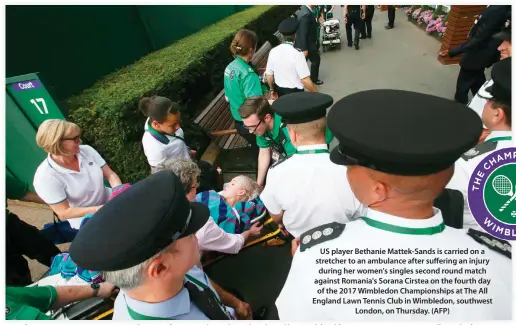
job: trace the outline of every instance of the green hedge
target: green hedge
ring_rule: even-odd
[[[274,34],[280,21],[293,13],[300,6],[255,6],[233,15],[163,49],[150,54],[135,63],[105,77],[88,89],[66,101],[66,108],[70,113],[68,117],[82,128],[84,141],[96,148],[116,172],[127,182],[135,182],[147,176],[150,172],[141,143],[145,118],[138,110],[138,102],[143,96],[160,95],[183,104],[182,120],[187,143],[192,147],[202,152],[209,142],[207,135],[192,122],[193,116],[206,106],[209,102],[223,87],[223,70],[232,59],[229,45],[235,33],[242,28],[249,28],[257,33],[260,47],[265,41],[275,42]]]

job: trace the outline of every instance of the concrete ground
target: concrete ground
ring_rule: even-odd
[[[438,62],[437,58],[440,45],[438,41],[407,20],[403,9],[396,11],[395,29],[385,30],[384,26],[387,22],[387,13],[376,9],[372,23],[372,39],[360,40],[360,51],[347,47],[346,35],[341,6],[335,6],[335,17],[341,21],[341,37],[343,44],[342,49],[321,53],[320,79],[324,81],[319,90],[332,96],[336,101],[349,94],[363,90],[387,88],[408,90],[437,95],[446,98],[452,99],[455,91],[455,84],[459,69],[459,65],[445,66]],[[20,205],[14,201],[9,203],[9,208],[21,218],[27,222],[41,228],[45,223],[52,222],[52,213],[49,208],[36,205],[24,204]],[[29,261],[33,279],[37,279],[48,269],[35,261]],[[69,245],[60,245],[61,250],[66,250]],[[227,175],[229,179],[235,175]],[[336,145],[335,140],[331,147]]]

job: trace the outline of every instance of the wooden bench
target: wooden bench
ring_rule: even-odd
[[[244,138],[237,134],[234,121],[230,111],[230,106],[225,97],[223,89],[214,99],[197,117],[194,122],[202,127],[210,136],[212,141],[207,149],[201,158],[201,160],[214,164],[221,150],[231,150],[250,146]],[[251,63],[255,68],[261,77],[265,70],[269,53],[272,47],[270,43],[266,42],[260,48],[253,57]]]

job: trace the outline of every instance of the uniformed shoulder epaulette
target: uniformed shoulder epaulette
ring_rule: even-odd
[[[304,233],[300,237],[300,251],[302,252],[309,248],[319,244],[336,238],[340,236],[344,230],[346,225],[335,222],[325,224],[314,228]]]
[[[271,165],[269,169],[272,169],[277,166],[286,161],[293,156],[288,156],[290,157],[287,157],[283,159],[277,161]]]
[[[477,145],[463,154],[463,155],[460,157],[466,161],[470,160],[476,157],[495,150],[497,148],[498,142],[484,142]]]
[[[499,239],[487,233],[470,228],[468,231],[468,235],[472,237],[476,241],[481,244],[486,246],[491,249],[500,253],[508,258],[512,259],[512,246],[508,241]]]

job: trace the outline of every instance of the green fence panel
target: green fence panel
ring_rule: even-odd
[[[36,135],[36,130],[32,124],[21,111],[16,103],[10,95],[6,92],[6,166],[15,177],[27,183],[32,191],[35,191],[32,184],[35,171],[41,162],[46,158],[46,154],[42,149],[38,147],[35,141]]]

